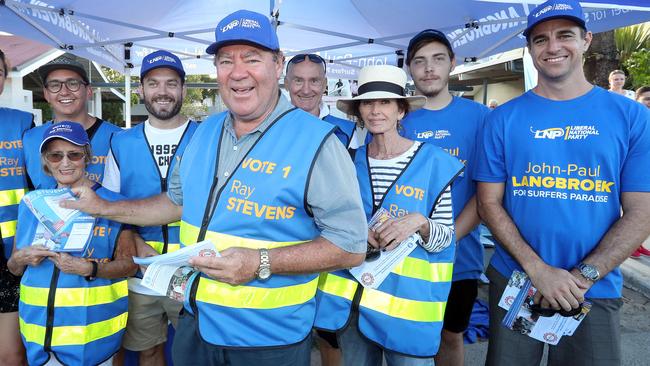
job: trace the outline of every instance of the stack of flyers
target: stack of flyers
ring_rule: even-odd
[[[381,284],[396,267],[401,264],[404,260],[417,246],[422,240],[419,234],[415,233],[410,236],[403,241],[393,250],[374,252],[375,257],[368,255],[363,263],[359,266],[350,269],[350,273],[366,288],[370,288],[374,289],[378,288]],[[385,208],[379,208],[375,213],[368,223],[369,229],[373,231],[379,228],[383,223],[392,218],[391,214]]]
[[[551,345],[557,345],[562,336],[571,336],[584,318],[591,309],[591,303],[587,301],[581,304],[581,311],[577,315],[571,316],[563,316],[559,313],[555,313],[550,316],[542,316],[539,312],[534,310],[533,301],[534,296],[537,291],[526,274],[518,271],[514,271],[500,300],[499,306],[507,311],[506,315],[502,321],[502,325],[512,330],[517,331],[530,337]]]
[[[66,209],[59,206],[59,202],[63,200],[75,200],[76,198],[68,188],[61,189],[37,190],[30,192],[23,197],[23,201],[39,222],[32,245],[43,245],[53,251],[82,252],[92,236],[95,220],[94,218],[77,210]]]
[[[140,265],[147,266],[146,270],[142,279],[142,285],[152,290],[158,294],[182,302],[185,300],[185,295],[188,289],[187,287],[199,273],[196,269],[189,265],[189,259],[195,256],[206,257],[219,257],[220,254],[213,243],[209,239],[170,253],[148,257],[134,257],[134,262]]]

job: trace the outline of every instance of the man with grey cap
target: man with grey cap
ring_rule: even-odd
[[[220,21],[215,31],[216,41],[206,51],[214,55],[221,95],[229,110],[208,119],[200,125],[172,174],[169,192],[145,200],[111,203],[100,200],[89,190],[76,190],[79,201],[67,201],[62,205],[139,225],[163,224],[181,219],[180,245],[187,246],[206,239],[212,241],[220,253],[220,257],[193,257],[189,263],[201,271],[187,286],[184,311],[179,320],[173,351],[175,365],[309,365],[311,345],[311,329],[315,314],[315,296],[319,272],[355,266],[362,262],[366,248],[367,226],[353,167],[347,152],[333,134],[332,126],[291,105],[280,93],[278,81],[282,73],[283,57],[275,31],[267,18],[255,12],[240,10],[229,15]]]
[[[163,49],[146,55],[143,59],[140,74],[140,92],[148,113],[148,119],[135,127],[115,134],[111,140],[105,168],[103,185],[108,189],[120,193],[129,199],[144,198],[167,191],[169,174],[179,160],[198,125],[180,113],[185,93],[185,73],[181,60],[175,55]],[[129,316],[122,346],[126,349],[139,352],[139,365],[165,365],[164,346],[167,339],[168,320],[176,328],[182,303],[156,293],[141,285],[141,273],[129,279]],[[138,235],[136,241],[138,257],[151,256],[175,251],[180,248],[179,231],[179,222],[164,225],[137,227]]]
[[[88,101],[92,98],[93,92],[84,66],[75,60],[64,55],[40,67],[38,73],[42,81],[44,97],[49,103],[53,113],[53,120],[45,123],[26,132],[23,137],[23,144],[27,173],[32,185],[37,188],[50,188],[55,187],[55,182],[52,177],[45,174],[42,169],[39,147],[44,131],[49,125],[65,120],[79,123],[84,127],[91,141],[93,156],[86,170],[87,177],[96,182],[102,182],[105,161],[109,146],[109,139],[114,132],[122,130],[120,128],[106,121],[88,114]]]
[[[621,360],[619,315],[623,277],[618,267],[650,233],[650,171],[646,168],[650,157],[650,115],[640,104],[588,83],[583,71],[583,56],[592,41],[592,34],[586,30],[585,18],[579,3],[573,0],[550,0],[530,11],[524,35],[538,76],[538,84],[533,89],[492,111],[487,117],[474,179],[478,181],[477,196],[479,213],[498,242],[487,273],[490,283],[490,340],[487,358],[487,365],[525,365],[540,364],[545,344],[500,325],[507,311],[499,307],[499,300],[514,270],[526,272],[536,290],[533,317],[590,310],[572,335],[564,335],[548,352],[548,365],[619,365]]]

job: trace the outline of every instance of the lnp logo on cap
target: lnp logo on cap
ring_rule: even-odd
[[[176,63],[176,60],[173,58],[169,56],[165,55],[160,55],[162,56],[157,56],[148,61],[149,64],[153,64],[159,62],[159,61],[163,61],[172,63]]]
[[[239,25],[239,20],[234,20],[232,21],[221,29],[221,32],[224,33],[230,30],[231,30]]]
[[[573,10],[572,6],[568,4],[561,3],[559,4],[549,5],[545,7],[539,11],[533,17],[537,18],[548,12],[553,10],[558,11],[569,10]]]
[[[70,132],[73,130],[72,129],[71,125],[67,124],[65,124],[59,123],[61,124],[57,124],[50,130],[50,134],[53,134],[63,132]]]

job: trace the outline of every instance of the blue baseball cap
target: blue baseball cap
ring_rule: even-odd
[[[578,24],[582,28],[586,30],[586,28],[583,11],[578,1],[570,0],[550,0],[541,4],[530,12],[527,18],[527,27],[522,34],[527,38],[534,27],[542,22],[554,19],[568,19]]]
[[[40,152],[43,152],[45,146],[51,139],[63,139],[75,145],[80,146],[90,145],[90,142],[88,136],[83,126],[79,123],[68,121],[63,121],[51,125],[46,129],[43,136],[43,140],[40,146]]]
[[[146,55],[143,60],[140,72],[140,80],[142,81],[146,74],[153,69],[162,68],[169,68],[177,72],[182,81],[185,81],[185,72],[181,60],[176,55],[164,50],[159,50]]]
[[[269,50],[276,51],[280,49],[279,43],[276,32],[267,17],[259,13],[246,10],[239,10],[222,19],[218,24],[215,30],[215,42],[210,45],[205,51],[209,54],[216,54],[219,48],[232,44],[250,44],[264,48]]]

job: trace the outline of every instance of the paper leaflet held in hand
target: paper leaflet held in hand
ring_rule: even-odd
[[[196,256],[207,257],[218,257],[220,255],[212,241],[206,240],[170,253],[148,257],[134,257],[133,259],[136,264],[147,267],[141,282],[142,285],[154,291],[159,294],[181,302],[185,300],[185,294],[187,286],[191,279],[199,274],[195,268],[189,265],[189,259]]]
[[[59,206],[60,201],[77,199],[68,187],[63,189],[37,190],[28,193],[23,197],[23,201],[39,222],[32,245],[43,245],[53,251],[64,252],[78,252],[83,251],[92,236],[95,218],[75,209],[67,209]]]
[[[365,287],[374,289],[378,288],[381,284],[388,276],[416,247],[422,240],[419,234],[414,233],[399,244],[395,249],[388,251],[379,251],[374,253],[374,257],[367,255],[366,260],[359,266],[349,269],[350,273]],[[391,214],[383,208],[379,208],[375,213],[369,222],[369,229],[373,231],[379,228],[383,223],[392,218]]]
[[[507,311],[506,315],[502,321],[502,325],[514,331],[519,332],[537,340],[556,346],[563,336],[571,336],[591,309],[591,304],[588,300],[582,303],[580,312],[573,316],[563,316],[559,313],[551,310],[551,314],[542,314],[537,310],[533,300],[534,296],[537,291],[526,274],[515,270],[510,278],[499,302],[499,306]]]

